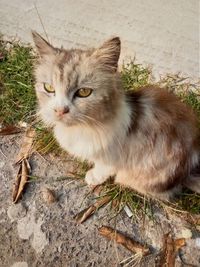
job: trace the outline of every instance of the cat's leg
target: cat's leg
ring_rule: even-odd
[[[101,162],[95,162],[95,166],[86,173],[85,180],[86,181],[88,185],[97,185],[102,183],[106,181],[109,177],[114,175],[115,173],[114,168],[106,165]]]
[[[175,184],[172,188],[168,189],[167,190],[168,181],[172,181],[170,179],[166,177],[166,178],[159,176],[158,177],[154,176],[152,183],[148,177],[152,177],[148,173],[146,174],[141,171],[137,172],[127,172],[129,171],[123,169],[118,171],[115,178],[115,182],[122,185],[127,186],[132,189],[143,195],[144,195],[166,201],[171,201],[181,190],[181,185],[177,184]],[[164,180],[164,178],[166,182],[162,184],[161,185],[160,180]],[[161,187],[163,184],[163,188]]]

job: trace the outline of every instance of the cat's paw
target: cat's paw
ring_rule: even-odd
[[[88,185],[98,185],[104,182],[107,178],[101,177],[101,176],[96,174],[94,171],[94,169],[89,170],[86,174],[85,179],[85,180]]]

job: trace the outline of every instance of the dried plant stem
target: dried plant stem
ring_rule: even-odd
[[[75,218],[78,223],[82,223],[88,219],[92,214],[94,214],[95,211],[101,207],[106,204],[111,200],[111,196],[105,196],[101,198],[93,204],[87,208],[83,210],[75,216]]]
[[[145,256],[149,254],[150,252],[149,248],[143,246],[137,242],[130,238],[111,228],[112,227],[102,226],[103,227],[99,228],[99,233],[103,236],[111,240],[113,240],[122,245],[130,251],[134,253],[137,253],[143,255],[141,256]]]

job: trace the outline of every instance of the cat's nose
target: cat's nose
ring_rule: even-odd
[[[62,107],[54,109],[58,117],[59,116],[60,118],[60,116],[64,116],[63,115],[68,113],[69,111],[69,107],[67,106],[63,106],[65,107]]]

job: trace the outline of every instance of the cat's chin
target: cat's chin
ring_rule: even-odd
[[[56,121],[55,125],[61,125],[65,127],[70,127],[77,126],[81,123],[79,122],[74,121],[66,120],[68,121],[64,120],[59,120],[57,121]]]

